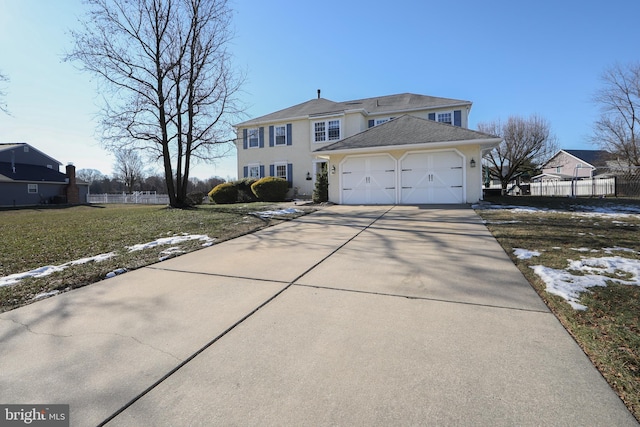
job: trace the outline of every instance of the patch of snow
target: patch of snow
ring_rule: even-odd
[[[41,293],[33,297],[33,300],[37,300],[50,297],[56,295],[61,292],[58,290],[53,290],[53,291]]]
[[[159,261],[163,261],[167,259],[171,258],[179,254],[185,253],[186,252],[179,247],[170,247],[160,253]]]
[[[275,216],[291,214],[299,213],[303,213],[303,211],[295,208],[287,208],[285,209],[255,212],[250,213],[257,216],[261,218],[269,218]]]
[[[621,257],[605,257],[603,258],[587,258],[576,261],[569,260],[569,266],[565,269],[555,269],[539,265],[531,267],[534,271],[546,284],[546,291],[564,298],[575,310],[586,310],[587,307],[579,303],[580,294],[596,286],[606,287],[608,280],[619,284],[640,286],[640,261]],[[626,280],[605,276],[604,274],[631,275],[631,279]],[[575,275],[567,270],[582,272],[585,275]]]
[[[535,256],[540,256],[540,252],[536,251],[532,251],[520,248],[514,248],[513,251],[515,256],[519,259],[529,259]]]
[[[602,250],[606,253],[610,254],[615,251],[623,252],[638,253],[638,252],[633,249],[621,247],[612,247],[610,248],[603,248]]]
[[[124,268],[120,268],[106,274],[105,278],[112,278],[116,276],[124,273],[128,271]]]
[[[133,245],[126,248],[131,252],[143,250],[163,245],[173,245],[192,240],[201,240],[207,242],[211,242],[214,240],[206,235],[176,235],[171,237],[161,238],[150,242]]]
[[[481,203],[483,204],[473,204],[471,208],[479,210],[508,210],[519,213],[535,213],[539,212],[558,213],[570,213],[577,216],[584,217],[618,217],[622,218],[640,215],[640,207],[631,205],[620,205],[614,204],[607,206],[597,206],[575,205],[571,206],[570,210],[554,210],[545,208],[541,208],[512,205],[496,205]]]
[[[579,252],[597,252],[597,250],[589,249],[591,248],[582,247],[580,248],[569,248],[572,250]]]
[[[33,277],[37,278],[44,277],[53,273],[62,271],[67,268],[74,265],[84,264],[90,262],[101,262],[115,256],[115,253],[111,252],[112,253],[100,254],[92,257],[88,257],[68,262],[64,264],[56,266],[44,266],[26,272],[9,275],[4,277],[0,277],[0,287],[15,284],[28,277]]]

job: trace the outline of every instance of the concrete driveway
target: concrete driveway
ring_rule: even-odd
[[[156,426],[213,425],[547,425],[629,426],[638,424],[562,326],[556,320],[471,209],[464,207],[374,207],[332,206],[310,215],[21,308],[0,315],[0,403],[68,403],[71,409],[71,425]]]

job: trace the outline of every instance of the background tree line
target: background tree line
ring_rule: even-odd
[[[115,174],[108,176],[95,169],[79,169],[76,174],[78,179],[83,181],[89,183],[89,189],[91,194],[104,194],[130,193],[134,191],[154,191],[160,194],[166,194],[166,184],[164,174],[159,173],[142,176],[135,180],[132,186],[121,178]],[[187,189],[187,193],[200,192],[207,193],[217,185],[227,181],[220,177],[211,177],[204,180],[194,177],[188,179]]]

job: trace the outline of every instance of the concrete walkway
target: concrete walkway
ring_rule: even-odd
[[[71,425],[150,426],[277,425],[465,425],[626,426],[639,425],[562,326],[549,311],[471,209],[460,207],[360,207],[334,206],[285,223],[5,313],[0,314],[0,403],[68,403],[71,408]]]

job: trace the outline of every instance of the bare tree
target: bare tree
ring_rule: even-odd
[[[81,169],[76,172],[77,179],[85,182],[89,184],[90,192],[92,186],[94,182],[101,180],[105,177],[99,170],[93,169]]]
[[[604,85],[601,89],[597,91],[593,99],[596,104],[600,106],[601,112],[600,118],[594,124],[594,133],[591,141],[615,155],[629,166],[640,166],[640,62],[624,66],[617,64],[605,70],[601,77]]]
[[[141,183],[144,178],[144,172],[145,166],[137,150],[123,148],[115,152],[114,177],[124,184],[128,193],[132,192],[136,183]]]
[[[501,181],[502,194],[505,194],[509,183],[525,174],[534,172],[538,167],[549,159],[557,150],[556,138],[552,135],[550,124],[543,118],[537,115],[531,115],[530,117],[510,116],[504,124],[499,120],[486,123],[478,123],[478,129],[483,132],[503,138],[501,144],[489,152],[485,157],[488,163],[490,176]]]
[[[6,114],[9,114],[8,108],[5,100],[7,93],[5,89],[1,86],[0,87],[0,112],[2,112]],[[5,83],[9,81],[8,77],[2,73],[0,73],[0,84]]]
[[[231,10],[225,0],[86,0],[91,8],[81,31],[72,33],[76,45],[66,59],[80,61],[84,69],[98,75],[106,95],[102,124],[104,145],[114,151],[122,148],[143,150],[145,155],[162,161],[170,204],[175,207],[188,206],[187,190],[192,162],[212,160],[221,156],[219,148],[233,141],[232,124],[241,112],[237,95],[244,77],[231,70],[230,55],[226,48],[231,36]]]

